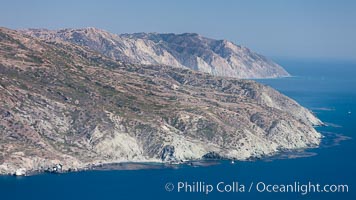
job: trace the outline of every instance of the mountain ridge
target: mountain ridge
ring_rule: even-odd
[[[218,40],[207,38],[196,33],[184,33],[180,34],[168,33],[143,33],[121,34],[117,35],[97,28],[89,27],[91,28],[50,30],[38,29],[32,29],[22,30],[22,32],[45,40],[62,40],[90,48],[116,60],[138,64],[161,64],[179,67],[187,68],[212,74],[218,76],[245,78],[273,78],[291,76],[282,67],[263,56],[253,52],[249,49],[235,44],[226,40]]]

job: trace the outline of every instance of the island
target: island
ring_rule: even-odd
[[[90,166],[114,163],[135,162],[148,162],[171,163],[214,158],[221,159],[244,160],[272,155],[282,151],[319,146],[322,135],[313,128],[322,123],[314,114],[293,100],[270,87],[242,78],[275,77],[288,76],[284,69],[265,58],[225,40],[219,41],[206,39],[196,34],[137,34],[117,36],[91,28],[83,29],[66,29],[57,31],[39,30],[13,30],[0,27],[0,174],[26,175],[32,172],[85,170]],[[96,31],[105,35],[86,38],[77,33],[86,31],[89,35]],[[119,46],[119,40],[127,46]],[[230,65],[221,65],[225,62]],[[144,48],[138,48],[145,44]]]

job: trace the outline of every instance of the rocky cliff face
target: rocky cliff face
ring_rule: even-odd
[[[253,52],[247,48],[236,45],[226,40],[218,40],[210,39],[194,33],[176,34],[141,33],[116,35],[105,31],[93,28],[87,28],[83,29],[65,29],[56,31],[37,29],[24,30],[23,32],[32,36],[47,40],[61,40],[80,45],[99,52],[111,58],[116,60],[139,64],[150,64],[157,65],[161,64],[178,67],[188,68],[218,76],[245,78],[266,78],[290,76],[285,70],[277,64],[258,54]]]
[[[321,135],[312,127],[321,123],[314,115],[291,99],[268,87],[252,81],[218,77],[184,68],[161,65],[147,65],[125,64],[97,52],[81,46],[61,41],[43,41],[13,30],[0,28],[0,174],[22,174],[27,172],[61,168],[62,170],[81,169],[93,164],[132,161],[143,162],[147,161],[166,162],[217,157],[243,160],[273,154],[281,150],[311,147],[319,144]]]

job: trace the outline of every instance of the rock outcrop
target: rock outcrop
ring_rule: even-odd
[[[321,136],[312,126],[322,124],[313,114],[294,101],[271,88],[250,80],[218,77],[184,68],[161,65],[142,65],[119,62],[107,56],[79,45],[61,41],[44,41],[16,31],[0,27],[0,174],[23,174],[34,171],[56,171],[60,167],[62,171],[77,170],[103,163],[128,162],[167,162],[217,157],[242,160],[255,157],[267,156],[283,150],[312,147],[319,144]]]

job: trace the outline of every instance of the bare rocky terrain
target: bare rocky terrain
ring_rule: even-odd
[[[282,67],[261,55],[253,52],[249,49],[235,44],[226,40],[216,40],[204,37],[198,34],[193,33],[175,34],[144,33],[124,34],[118,35],[110,33],[106,31],[94,28],[84,28],[82,29],[67,29],[57,30],[33,29],[23,30],[22,32],[41,39],[55,41],[60,40],[83,46],[101,53],[115,60],[138,64],[165,65],[192,69],[198,71],[205,72],[217,76],[244,78],[266,78],[285,77],[290,75]]]
[[[77,170],[104,163],[133,162],[176,162],[209,158],[222,158],[242,160],[271,155],[280,151],[318,146],[321,136],[312,126],[322,124],[311,112],[294,101],[271,88],[250,80],[215,76],[186,68],[156,64],[149,65],[131,64],[98,51],[68,41],[39,39],[15,30],[0,28],[0,174],[23,174],[35,171],[58,170],[66,171]]]

